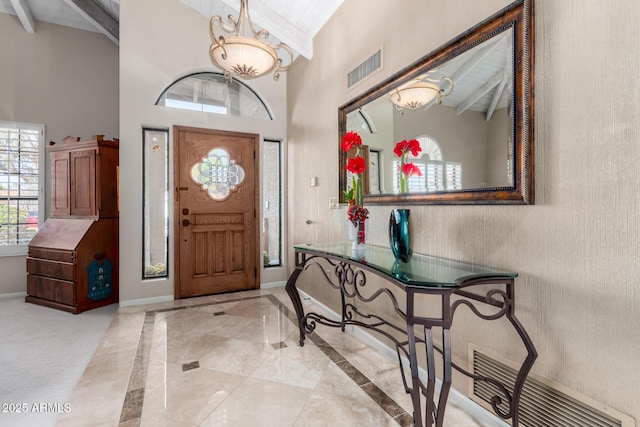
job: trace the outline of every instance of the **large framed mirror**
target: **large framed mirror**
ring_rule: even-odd
[[[532,0],[515,2],[399,72],[362,95],[339,108],[339,125],[340,141],[346,132],[353,131],[361,135],[365,153],[375,153],[375,165],[370,163],[365,172],[365,204],[534,204],[534,184],[533,91],[534,45]],[[408,183],[400,193],[400,160],[393,152],[397,142],[416,139],[420,144],[421,153],[407,158],[419,171],[408,177]],[[339,161],[340,200],[350,184],[345,166],[349,153],[340,152]]]

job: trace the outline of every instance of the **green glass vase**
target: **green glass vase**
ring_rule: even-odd
[[[410,209],[393,209],[390,216],[389,227],[389,236],[390,246],[396,260],[407,263],[411,257],[412,252],[410,248],[409,229],[409,219]]]

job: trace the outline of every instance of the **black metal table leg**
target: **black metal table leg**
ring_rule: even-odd
[[[303,326],[304,311],[300,297],[297,289],[295,285],[297,280],[299,276],[303,271],[304,265],[297,263],[296,268],[289,278],[285,287],[286,291],[290,298],[294,307],[298,321],[299,333],[300,333],[299,344],[301,347],[304,346],[305,335],[304,324]]]
[[[417,360],[416,344],[414,326],[413,324],[407,324],[407,329],[410,367],[411,373],[411,394],[414,410],[413,416],[414,420],[414,427],[422,427],[423,425],[421,409],[421,386],[419,376],[419,368]]]
[[[426,426],[430,427],[434,424],[435,386],[436,374],[435,365],[434,345],[432,331],[431,327],[425,327],[425,341],[427,365],[427,372],[428,374],[426,390],[426,401],[425,410]]]
[[[446,327],[442,330],[443,338],[443,377],[437,409],[436,426],[444,426],[444,415],[446,407],[446,404],[451,386],[452,378],[451,342],[450,329]]]

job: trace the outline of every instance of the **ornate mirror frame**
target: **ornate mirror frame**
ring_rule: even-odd
[[[365,194],[364,201],[368,204],[534,204],[534,23],[533,0],[520,0],[515,2],[389,78],[362,95],[339,107],[339,144],[347,129],[347,115],[379,97],[387,97],[391,91],[455,57],[462,54],[503,31],[513,30],[513,72],[511,132],[514,144],[511,160],[513,165],[513,185],[506,187],[454,190],[399,194],[395,193],[377,194]],[[347,187],[347,173],[344,168],[348,155],[339,149],[339,200],[343,201],[343,192]]]

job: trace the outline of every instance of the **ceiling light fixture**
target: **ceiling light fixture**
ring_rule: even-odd
[[[414,110],[424,106],[435,100],[435,103],[441,104],[443,98],[451,94],[454,87],[454,83],[449,77],[444,77],[438,81],[425,81],[419,80],[412,84],[405,87],[397,88],[389,94],[389,99],[399,110],[406,109]],[[450,86],[449,90],[446,94],[439,84],[444,81],[449,82]]]
[[[217,67],[224,71],[225,76],[230,80],[233,75],[245,79],[252,79],[273,71],[273,79],[278,81],[281,71],[287,71],[293,60],[293,54],[291,48],[283,43],[275,45],[266,40],[269,36],[269,31],[262,29],[257,32],[248,12],[248,0],[241,0],[241,5],[238,20],[229,14],[228,19],[229,24],[225,24],[220,15],[214,15],[210,20],[210,34],[212,42],[209,52],[212,63]],[[287,65],[283,66],[283,62],[276,52],[280,50],[285,50],[288,54],[290,59]],[[214,29],[214,22],[220,23],[220,28],[231,35],[227,36],[216,36]]]

